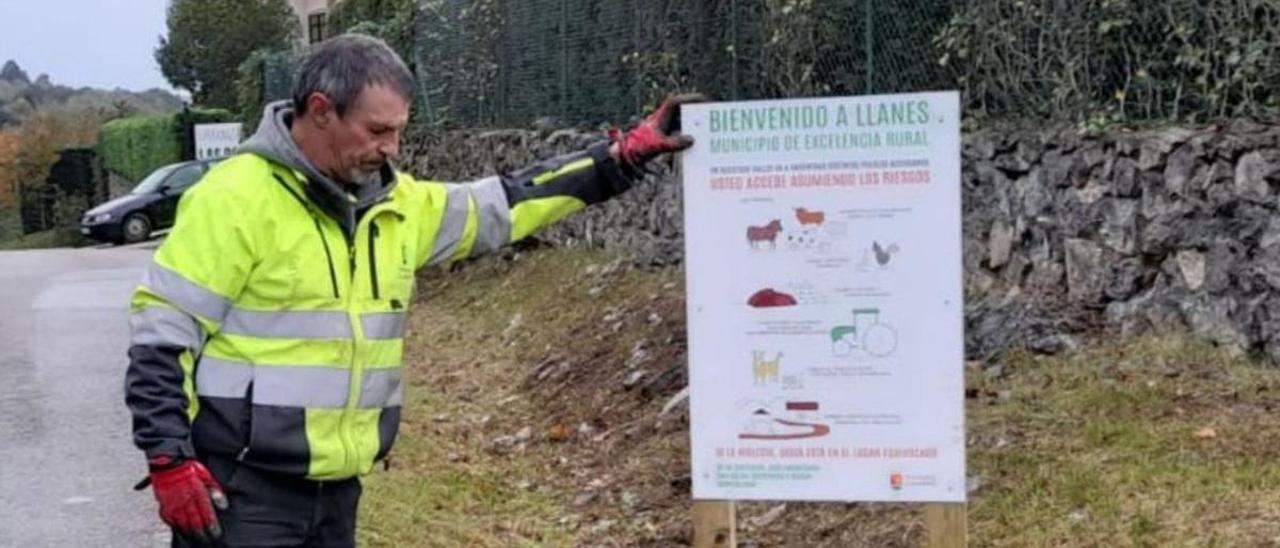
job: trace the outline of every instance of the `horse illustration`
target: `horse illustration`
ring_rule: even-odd
[[[763,226],[749,226],[747,229],[747,239],[752,248],[756,249],[758,243],[766,241],[770,243],[772,248],[776,249],[776,240],[777,236],[782,230],[781,221],[776,219]]]

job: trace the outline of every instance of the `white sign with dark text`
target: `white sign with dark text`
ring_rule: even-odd
[[[960,110],[957,92],[701,104],[682,107],[683,130],[697,140],[683,156],[693,493],[695,499],[956,502],[966,499],[961,238]]]
[[[194,127],[195,141],[195,152],[197,160],[227,157],[234,153],[241,141],[242,123],[221,123],[219,124],[199,124]]]

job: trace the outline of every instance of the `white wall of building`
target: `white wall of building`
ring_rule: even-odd
[[[290,0],[290,3],[299,19],[301,32],[299,36],[299,45],[306,47],[310,42],[310,35],[311,29],[310,20],[310,16],[317,13],[328,13],[329,9],[330,0]]]

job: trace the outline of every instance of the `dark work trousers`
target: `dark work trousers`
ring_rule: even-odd
[[[331,548],[354,547],[356,516],[361,487],[358,479],[324,482],[277,474],[242,465],[233,460],[214,456],[200,459],[223,487],[229,503],[228,510],[216,512],[223,532],[221,540],[212,546],[232,548],[251,547],[302,547]],[[191,548],[210,545],[174,534],[172,546],[176,548]]]

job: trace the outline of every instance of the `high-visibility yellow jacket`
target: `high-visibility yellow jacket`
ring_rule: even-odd
[[[494,251],[586,206],[625,191],[631,180],[608,156],[606,142],[584,151],[556,158],[522,171],[465,184],[425,182],[397,172],[384,197],[358,214],[356,224],[345,228],[311,198],[305,173],[257,154],[241,153],[219,164],[181,198],[175,227],[157,252],[132,300],[131,364],[126,377],[126,401],[133,415],[135,443],[149,454],[183,457],[212,454],[238,459],[249,466],[321,480],[343,479],[366,473],[393,447],[404,393],[402,361],[405,321],[417,268]]]

